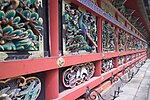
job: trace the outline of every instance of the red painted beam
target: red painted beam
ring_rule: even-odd
[[[136,59],[129,62],[126,62],[128,63],[122,65],[117,68],[113,69],[110,71],[105,73],[98,77],[94,77],[88,81],[80,85],[73,88],[74,89],[69,89],[64,91],[60,93],[58,98],[55,100],[60,100],[64,99],[65,100],[69,100],[70,98],[74,100],[84,94],[86,90],[86,87],[89,86],[90,88],[90,89],[95,87],[99,85],[104,81],[111,77],[113,75],[111,74],[116,74],[124,68],[125,68],[134,63],[140,59],[142,59],[147,55],[142,55],[141,57],[137,58]]]
[[[118,52],[107,52],[103,53],[103,59],[108,59],[113,57],[117,57],[118,56]]]
[[[59,68],[62,68],[60,67],[58,67],[57,63],[57,59],[60,57],[52,57],[48,58],[44,58],[28,60],[22,60],[12,61],[4,62],[0,62],[0,69],[2,72],[0,74],[0,79],[11,78],[9,77],[14,77],[22,75],[30,74],[39,72],[44,71],[51,70]],[[95,54],[80,55],[72,56],[62,56],[63,59],[64,57],[65,62],[64,66],[61,66],[64,67],[65,67],[77,64],[88,62],[97,61],[102,60],[102,55],[101,53],[97,53]],[[140,51],[123,52],[120,53],[120,55],[116,53],[115,54],[112,52],[112,56],[109,56],[111,53],[105,54],[106,55],[105,59],[118,56],[121,56],[121,54],[130,54],[138,52],[138,53],[140,52],[145,54],[146,51],[144,50],[138,50]],[[17,68],[17,72],[16,70]]]
[[[100,93],[104,91],[111,86],[111,81],[108,81],[102,84],[94,90],[96,90],[96,91],[100,92]]]
[[[44,58],[39,59],[25,60],[10,61],[8,62],[0,62],[0,71],[1,69],[0,75],[0,79],[10,78],[11,77],[15,77],[17,76],[29,74],[39,72],[46,70],[48,70],[54,67],[55,66],[56,68],[57,64],[56,65],[57,58],[55,57],[51,58],[46,58],[42,59]]]
[[[80,85],[73,88],[74,89],[69,89],[65,91],[60,93],[58,98],[55,100],[70,100],[70,98],[73,100],[74,100],[86,92],[86,87],[89,86],[89,88],[93,88],[101,83],[101,77],[93,77],[93,78],[86,82]]]
[[[86,54],[82,55],[70,56],[65,56],[61,57],[64,58],[65,62],[64,66],[62,67],[73,65],[82,63],[95,61],[100,60],[102,59],[101,54],[102,53],[96,53],[94,54]]]

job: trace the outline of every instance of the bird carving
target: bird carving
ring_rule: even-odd
[[[92,44],[96,47],[99,47],[97,45],[88,32],[88,29],[86,25],[84,24],[83,19],[84,13],[82,13],[79,19],[79,27],[82,31],[84,34],[85,35],[86,35]]]

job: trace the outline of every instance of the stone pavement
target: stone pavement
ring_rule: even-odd
[[[115,99],[116,100],[150,100],[150,92],[149,94],[150,86],[150,59],[148,59],[145,64],[141,67],[139,72],[134,76],[132,80],[123,87],[120,89],[124,91],[118,95],[120,96]]]

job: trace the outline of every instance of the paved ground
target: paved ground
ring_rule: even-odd
[[[120,96],[114,100],[150,100],[150,91],[149,93],[150,87],[150,59],[148,59],[144,65],[140,68],[140,70],[137,75],[135,75],[133,79],[123,87],[120,89],[124,91],[118,95]]]

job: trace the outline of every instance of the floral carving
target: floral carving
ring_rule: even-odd
[[[42,35],[43,26],[42,28],[43,19],[39,17],[38,10],[38,4],[37,0],[1,0],[0,3],[0,50],[3,51],[8,51],[15,50],[20,51],[31,50],[29,51],[38,50],[39,48],[39,36],[43,36]]]

